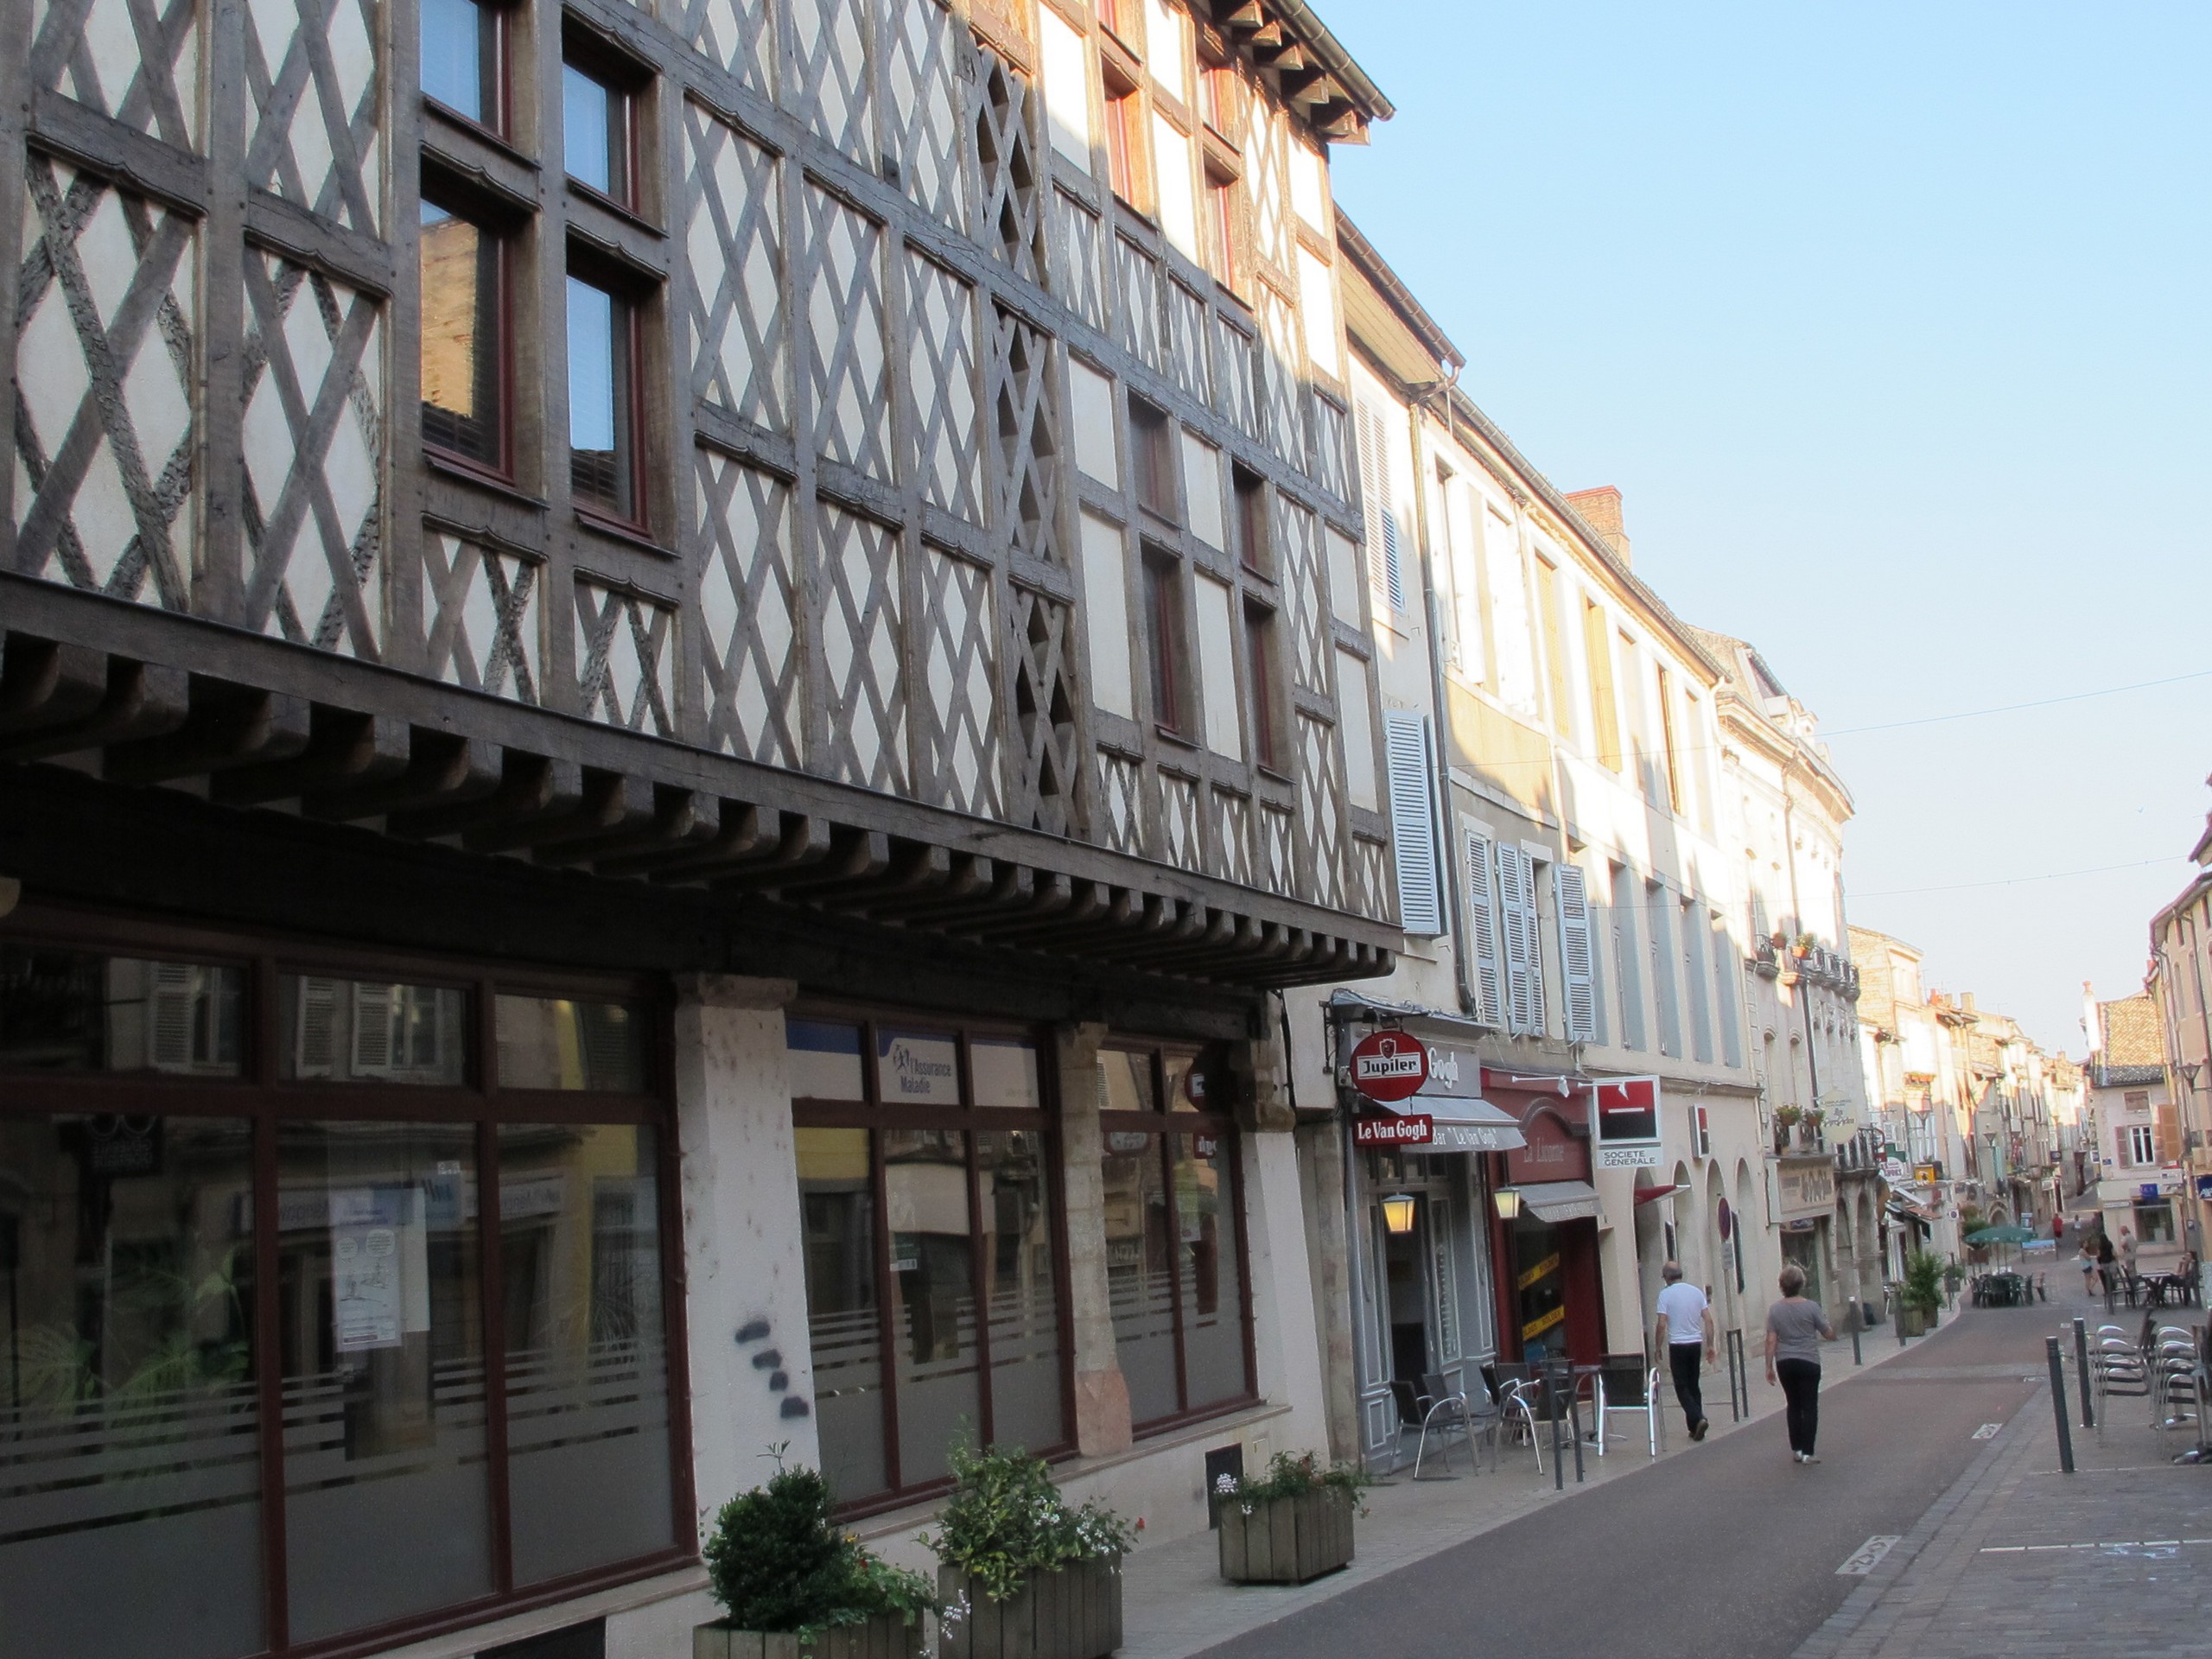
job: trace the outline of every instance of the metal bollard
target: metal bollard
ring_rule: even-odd
[[[1570,1400],[1569,1409],[1574,1451],[1577,1484],[1583,1484],[1586,1478],[1585,1469],[1584,1438],[1580,1425],[1579,1394],[1575,1389],[1571,1373],[1569,1373],[1568,1382]]]
[[[2078,1382],[2082,1395],[2082,1426],[2086,1428],[2095,1428],[2085,1321],[2077,1317],[2072,1321]]]
[[[1849,1304],[1850,1325],[1854,1368],[1863,1363],[1861,1350],[1861,1332],[1863,1322],[1860,1306],[1855,1298]]]
[[[2075,1472],[2069,1414],[2066,1405],[2063,1369],[2057,1337],[2045,1338],[2047,1357],[2062,1472],[2069,1474]]]
[[[1554,1468],[1555,1491],[1564,1491],[1564,1449],[1561,1438],[1562,1419],[1557,1389],[1554,1384],[1554,1373],[1548,1365],[1544,1373],[1548,1408],[1551,1420]]]

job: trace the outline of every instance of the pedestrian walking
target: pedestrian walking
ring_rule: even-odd
[[[2083,1276],[2085,1300],[2094,1295],[2093,1281],[2097,1265],[2096,1257],[2086,1236],[2079,1249],[2076,1262]]]
[[[2109,1312],[2116,1287],[2115,1274],[2117,1256],[2109,1234],[2101,1230],[2096,1236],[2095,1248],[2101,1285]]]
[[[1701,1401],[1701,1367],[1714,1362],[1717,1346],[1713,1317],[1708,1299],[1699,1287],[1685,1281],[1680,1264],[1669,1260],[1662,1266],[1664,1286],[1656,1299],[1657,1320],[1654,1328],[1655,1347],[1662,1346],[1668,1356],[1670,1376],[1692,1441],[1702,1441],[1709,1428]]]
[[[2138,1244],[2131,1228],[2122,1226],[2118,1248],[2120,1264],[2126,1277],[2131,1282],[2137,1274]]]
[[[1766,1325],[1766,1375],[1769,1384],[1779,1383],[1785,1395],[1785,1419],[1793,1459],[1800,1464],[1817,1464],[1818,1393],[1821,1373],[1820,1341],[1833,1339],[1835,1333],[1818,1304],[1802,1295],[1807,1275],[1793,1262],[1783,1268],[1778,1282],[1783,1297],[1770,1306]]]

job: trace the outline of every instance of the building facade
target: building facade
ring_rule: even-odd
[[[1838,1309],[1854,1302],[1878,1313],[1884,1304],[1887,1195],[1879,1126],[1871,1111],[1857,1050],[1859,976],[1851,961],[1844,904],[1843,829],[1853,811],[1851,797],[1819,737],[1815,716],[1786,690],[1762,654],[1745,641],[1705,631],[1705,648],[1725,669],[1719,692],[1723,843],[1741,851],[1750,1043],[1779,1192],[1832,1187],[1833,1208],[1815,1214],[1807,1197],[1778,1217],[1783,1255],[1806,1270],[1816,1298]]]
[[[1783,1179],[1747,1044],[1744,876],[1725,852],[1719,663],[1633,571],[1613,491],[1561,495],[1454,385],[1460,356],[1380,255],[1340,218],[1338,240],[1353,361],[1351,399],[1366,516],[1364,581],[1376,645],[1384,748],[1364,786],[1390,814],[1403,950],[1389,979],[1290,998],[1296,1095],[1315,1120],[1302,1135],[1335,1447],[1379,1463],[1394,1456],[1407,1398],[1431,1372],[1461,1385],[1482,1362],[1643,1351],[1662,1262],[1675,1256],[1713,1294],[1722,1325],[1756,1332],[1790,1217],[1831,1217],[1837,1204],[1833,1153],[1808,1145]],[[1432,1081],[1404,1109],[1432,1121],[1429,1141],[1407,1146],[1345,1086],[1344,1058],[1359,1038],[1393,1031],[1427,1047]],[[1630,1153],[1597,1143],[1593,1099],[1631,1080],[1650,1084],[1648,1143]]]
[[[587,1630],[616,1656],[671,1652],[705,1616],[696,1518],[785,1458],[825,1467],[851,1523],[906,1551],[962,1434],[1030,1445],[1161,1537],[1203,1524],[1208,1465],[1322,1440],[1312,1281],[1274,992],[1386,974],[1399,941],[1387,816],[1358,785],[1382,739],[1365,583],[1332,585],[1363,540],[1325,155],[1389,107],[1306,6],[759,0],[265,8],[10,4],[0,226],[18,295],[0,321],[16,394],[0,412],[0,1228],[10,1290],[0,1580],[9,1646],[44,1656],[371,1654],[434,1636],[456,1652]]]
[[[2178,1252],[2195,1207],[2179,1103],[2170,1082],[2166,1008],[2152,991],[2100,1002],[2084,983],[2085,1026],[2090,1035],[2090,1050],[2084,1070],[2096,1175],[2095,1201],[2104,1230],[2116,1241],[2125,1227],[2142,1247],[2156,1252]]]
[[[2152,954],[2145,988],[2161,1010],[2167,1084],[2175,1101],[2186,1178],[2182,1225],[2184,1243],[2202,1258],[2207,1223],[2212,1221],[2212,1001],[2207,1000],[2206,985],[2212,978],[2212,871],[2201,870],[2184,891],[2154,918],[2150,930]],[[2193,850],[2192,860],[2201,867],[2212,866],[2212,829]]]

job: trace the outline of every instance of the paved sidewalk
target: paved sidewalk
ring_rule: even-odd
[[[1583,1484],[1576,1485],[1572,1445],[1567,1446],[1565,1491],[1555,1491],[1549,1441],[1544,1442],[1544,1471],[1540,1481],[1528,1446],[1503,1445],[1497,1470],[1470,1474],[1465,1448],[1452,1450],[1452,1479],[1411,1479],[1409,1470],[1367,1493],[1369,1514],[1357,1523],[1357,1558],[1348,1568],[1302,1586],[1245,1586],[1225,1584],[1218,1576],[1216,1537],[1211,1531],[1137,1552],[1124,1564],[1124,1641],[1118,1659],[1179,1659],[1260,1629],[1528,1514],[1653,1466],[1639,1420],[1617,1415],[1610,1425],[1607,1457],[1585,1446]],[[1753,1429],[1782,1409],[1782,1392],[1765,1384],[1759,1352],[1749,1350],[1751,1414],[1740,1423],[1730,1420],[1725,1370],[1707,1372],[1705,1408],[1713,1427],[1707,1443]],[[1866,1370],[1908,1353],[1919,1341],[1900,1349],[1890,1327],[1864,1332],[1861,1344]],[[1830,1389],[1855,1375],[1848,1337],[1827,1345],[1822,1367]],[[1665,1460],[1692,1450],[1669,1389]],[[1780,1439],[1780,1427],[1760,1429]]]
[[[2070,1348],[2065,1372],[2076,1473],[2061,1473],[2049,1382],[2041,1383],[2005,1429],[1824,1625],[1796,1649],[1794,1659],[2020,1659],[2093,1653],[2100,1659],[2156,1659],[2206,1653],[2212,1628],[2212,1466],[2175,1465],[2170,1459],[2195,1442],[2190,1431],[2159,1432],[2142,1399],[2114,1399],[2100,1428],[2082,1430]],[[2103,1310],[2075,1298],[2053,1313],[2101,1319]],[[2162,1322],[2201,1324],[2201,1310],[2162,1315]]]

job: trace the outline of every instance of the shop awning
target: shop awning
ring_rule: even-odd
[[[1382,1108],[1395,1116],[1427,1116],[1433,1120],[1432,1140],[1427,1146],[1412,1149],[1432,1152],[1500,1152],[1518,1149],[1528,1144],[1516,1117],[1480,1098],[1423,1094]]]
[[[1556,1224],[1580,1218],[1594,1217],[1599,1213],[1599,1197],[1595,1188],[1586,1181],[1567,1181],[1522,1185],[1519,1188],[1523,1208],[1545,1222]]]

